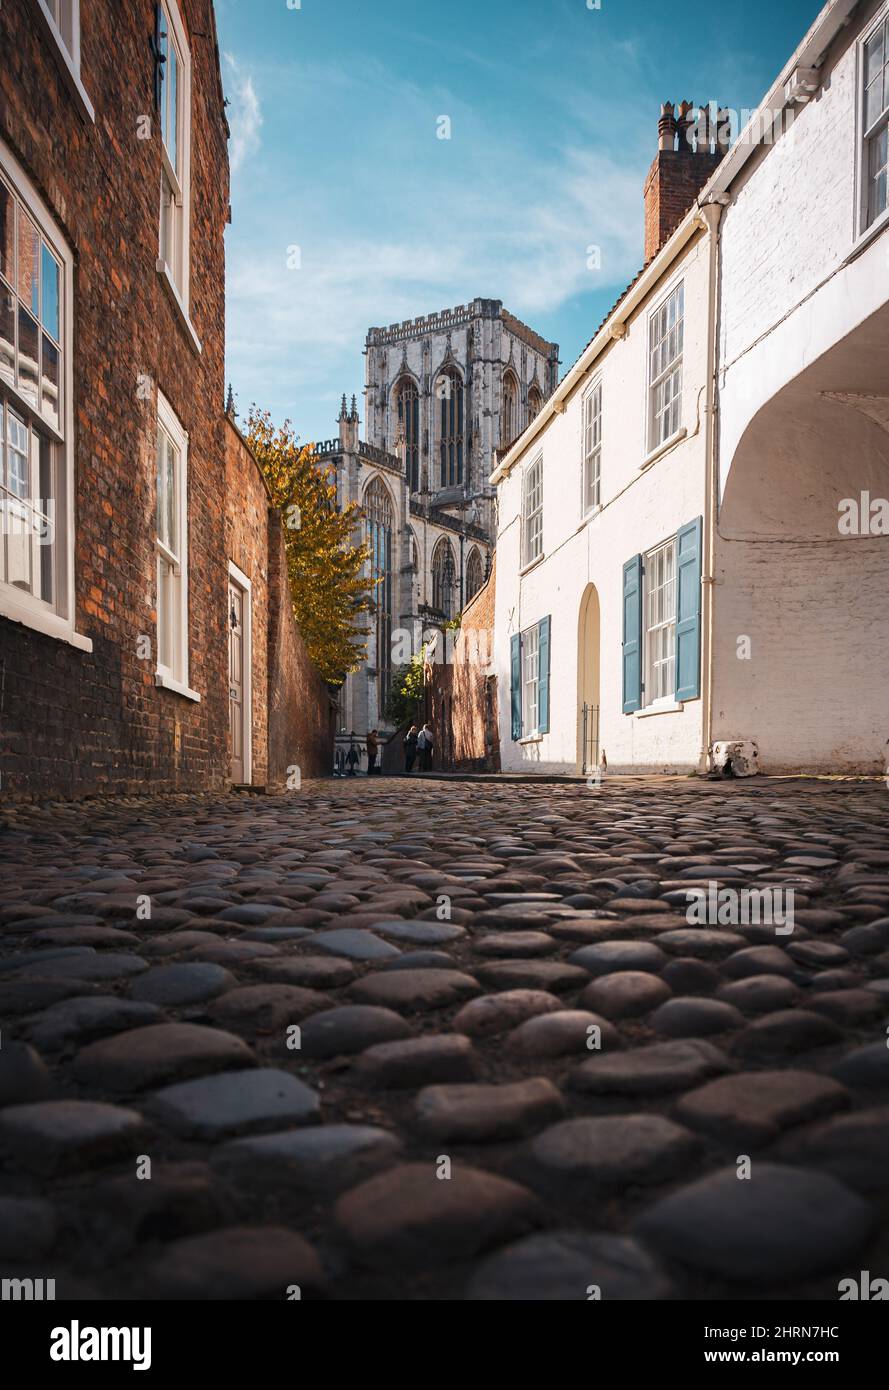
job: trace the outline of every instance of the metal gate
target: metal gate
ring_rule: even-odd
[[[599,764],[599,705],[583,704],[582,709],[582,771],[584,775],[594,772]]]

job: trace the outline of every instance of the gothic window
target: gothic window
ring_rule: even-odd
[[[364,501],[366,541],[370,551],[370,570],[374,585],[372,594],[375,610],[376,663],[378,674],[379,708],[384,710],[391,684],[391,643],[393,600],[393,576],[392,553],[393,512],[390,495],[378,476],[372,480],[366,491]]]
[[[465,601],[468,603],[483,585],[483,570],[481,556],[478,549],[473,549],[469,557],[466,568],[465,585]]]
[[[433,555],[432,572],[432,607],[448,619],[453,616],[454,600],[453,602],[455,570],[453,552],[447,539],[443,538],[438,542]]]
[[[415,381],[410,376],[403,376],[396,386],[395,393],[397,407],[398,433],[404,437],[406,475],[411,493],[420,489],[420,456],[419,393]]]
[[[443,488],[461,485],[463,481],[464,443],[464,391],[462,378],[456,367],[448,367],[440,374],[436,383],[436,395],[439,400],[440,421],[439,430],[440,460],[440,483]]]
[[[542,402],[541,394],[538,388],[532,385],[528,394],[528,414],[529,424],[534,420],[541,410]]]
[[[512,443],[519,433],[518,422],[518,386],[515,376],[510,370],[503,375],[501,414],[501,448],[506,448]]]

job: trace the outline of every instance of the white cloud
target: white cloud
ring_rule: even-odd
[[[389,101],[366,125],[359,156],[343,149],[345,130],[324,148],[331,153],[323,186],[307,186],[279,146],[273,164],[252,165],[258,190],[274,166],[277,178],[275,200],[236,204],[228,254],[228,368],[244,410],[251,399],[293,416],[300,431],[330,432],[340,390],[355,390],[363,374],[362,351],[367,330],[482,297],[497,298],[532,326],[581,294],[623,289],[643,260],[641,177],[625,137],[620,149],[596,147],[572,121],[572,143],[556,148],[543,142],[530,148],[504,124],[494,128],[446,94],[426,95],[410,84],[389,82]],[[454,116],[454,144],[435,140],[433,116],[442,110]],[[290,108],[288,118],[305,138],[317,131],[317,116]],[[300,243],[300,269],[287,269],[287,251]],[[587,260],[591,245],[600,250],[601,270],[590,270]],[[348,70],[348,81],[359,89],[370,75]],[[398,151],[401,180],[393,177],[392,150]],[[326,107],[326,118],[338,118],[339,102]],[[318,85],[304,73],[304,87]]]
[[[230,162],[232,173],[238,173],[247,158],[258,150],[260,145],[260,130],[263,124],[263,118],[259,100],[253,82],[252,76],[244,74],[238,62],[232,54],[224,53],[225,67],[231,75],[231,104],[228,115],[231,133],[230,150]]]

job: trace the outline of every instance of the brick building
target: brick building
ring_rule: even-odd
[[[432,659],[425,668],[424,715],[432,727],[435,737],[433,767],[448,771],[500,771],[500,745],[498,725],[498,690],[493,648],[496,584],[496,555],[490,577],[462,612],[459,632],[446,634],[430,652]]]
[[[0,406],[0,792],[15,796],[223,788],[229,782],[267,780],[299,760],[289,701],[303,674],[303,696],[312,682],[288,626],[289,605],[265,611],[280,538],[270,546],[267,503],[250,477],[253,511],[226,519],[227,500],[236,513],[243,499],[226,486],[233,455],[224,418],[224,234],[229,215],[228,137],[212,0],[137,0],[125,6],[110,0],[4,0],[0,13]],[[293,685],[262,669],[259,650],[249,722],[238,728],[230,678],[232,593],[251,596],[258,631],[272,618],[286,629]],[[251,524],[267,550],[262,558],[247,542]],[[277,711],[275,729],[266,714],[271,681]],[[327,700],[314,685],[326,739]],[[279,762],[267,764],[270,739]]]
[[[229,725],[231,732],[231,779],[235,784],[280,787],[293,782],[292,770],[298,767],[301,778],[328,775],[332,767],[337,701],[312,664],[297,625],[289,595],[283,528],[279,511],[272,505],[266,482],[246,442],[230,414],[226,416],[226,552],[228,559]]]

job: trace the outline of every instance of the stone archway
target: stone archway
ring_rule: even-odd
[[[768,399],[748,424],[731,458],[723,459],[725,481],[715,547],[713,741],[752,739],[758,743],[760,768],[766,772],[880,772],[884,768],[889,722],[889,537],[864,523],[854,534],[840,527],[844,501],[889,498],[889,406],[885,370],[889,354],[889,306],[885,306]]]

